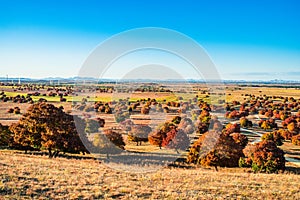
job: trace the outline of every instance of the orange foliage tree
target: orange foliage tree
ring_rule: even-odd
[[[234,136],[227,134],[224,132],[212,130],[207,132],[200,137],[193,145],[190,149],[187,159],[187,162],[191,163],[200,164],[204,166],[209,166],[234,167],[238,166],[238,162],[240,158],[244,156],[243,149],[247,143],[247,138],[242,136],[240,133],[235,133]]]
[[[253,145],[248,145],[243,151],[246,157],[247,158],[241,158],[239,162],[240,167],[252,167],[252,171],[256,172],[277,173],[279,171],[284,171],[285,169],[285,162],[284,153],[281,149],[276,146],[275,142],[274,142],[270,140],[264,140],[261,142],[257,143]]]
[[[49,153],[49,157],[56,157],[60,151],[67,152],[77,153],[82,152],[88,152],[82,142],[84,139],[85,144],[89,144],[84,131],[85,125],[85,121],[76,116],[72,116],[63,112],[62,108],[58,108],[51,104],[43,103],[38,103],[29,107],[26,113],[22,116],[18,122],[10,126],[10,130],[14,135],[14,142],[17,146],[21,146],[26,150],[31,148],[38,149],[47,149]]]

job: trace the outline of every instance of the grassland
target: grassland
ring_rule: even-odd
[[[95,160],[88,159],[82,160],[70,160],[65,158],[49,159],[45,157],[30,155],[18,154],[1,150],[0,155],[1,176],[0,189],[0,199],[108,199],[213,199],[300,199],[300,176],[295,174],[286,173],[277,175],[248,173],[241,169],[237,170],[223,168],[217,172],[212,169],[206,168],[198,168],[186,169],[165,167],[154,173],[127,173],[114,170],[109,168]]]
[[[252,87],[250,86],[240,87],[236,85],[231,85],[226,87],[226,99],[229,103],[233,100],[242,101],[245,97],[246,99],[245,94],[251,94],[257,96],[261,96],[265,95],[270,96],[277,96],[290,97],[294,97],[295,99],[299,99],[300,97],[300,90],[296,88],[290,88],[270,87],[265,86],[257,87]]]

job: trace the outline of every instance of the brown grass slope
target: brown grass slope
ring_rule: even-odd
[[[53,159],[49,159],[45,156],[38,156],[19,154],[13,153],[9,151],[0,151],[0,199],[107,199],[204,199],[300,199],[300,175],[286,173],[284,174],[256,174],[243,172],[243,169],[220,169],[218,173],[211,169],[192,169],[164,168],[154,173],[143,173],[139,174],[122,172],[113,170],[95,160],[80,160],[61,158]]]

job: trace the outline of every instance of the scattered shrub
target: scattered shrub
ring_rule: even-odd
[[[278,146],[280,146],[284,143],[283,142],[284,139],[279,131],[275,131],[273,132],[268,132],[262,135],[261,139],[264,140],[270,140],[274,142],[276,142],[274,143]]]
[[[115,145],[121,149],[124,149],[125,145],[125,143],[121,134],[117,132],[110,129],[107,130],[106,131],[105,129],[104,134],[109,140],[110,141]]]
[[[292,139],[292,143],[296,145],[300,146],[300,134],[294,136],[290,139]]]
[[[274,142],[270,140],[264,140],[264,141],[257,143],[253,145],[248,145],[243,151],[246,157],[243,162],[248,164],[245,166],[251,166],[253,171],[256,172],[276,173],[279,171],[284,171],[285,169],[285,162],[284,153],[281,149],[276,146],[275,142]],[[242,161],[239,162],[242,163]]]
[[[241,118],[240,119],[240,126],[244,128],[251,127],[253,126],[253,123],[251,121],[244,117],[243,117]]]

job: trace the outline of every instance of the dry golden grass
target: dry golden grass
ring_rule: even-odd
[[[243,98],[250,98],[243,95],[248,94],[249,94],[257,96],[261,96],[265,95],[270,96],[277,96],[290,97],[294,97],[295,99],[299,99],[300,97],[300,90],[295,88],[289,88],[269,87],[264,87],[266,86],[258,87],[250,87],[252,86],[246,87],[240,87],[236,85],[230,85],[232,86],[227,86],[226,91],[226,99],[229,103],[233,100],[242,101],[245,99]]]
[[[256,174],[243,172],[243,169],[221,169],[217,172],[211,169],[193,169],[163,168],[159,171],[152,173],[143,174],[127,173],[120,171],[115,171],[109,168],[95,160],[78,160],[62,158],[50,159],[46,157],[20,154],[2,150],[0,153],[0,164],[1,168],[0,181],[0,199],[27,199],[31,198],[38,199],[141,199],[250,199],[300,199],[300,175],[292,174]]]

